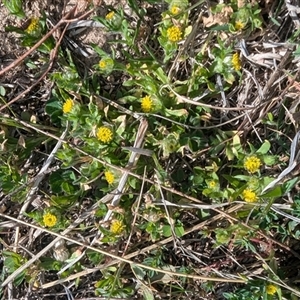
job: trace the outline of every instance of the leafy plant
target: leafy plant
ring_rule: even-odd
[[[24,226],[18,233],[31,238],[20,239],[20,247],[15,252],[3,250],[4,266],[1,277],[2,282],[28,260],[20,249],[34,253],[50,243],[53,235],[60,236],[60,241],[34,264],[15,278],[14,285],[20,287],[24,282],[36,286],[38,274],[42,272],[53,281],[54,271],[62,282],[75,279],[74,291],[81,283],[81,274],[99,270],[91,296],[122,298],[137,297],[140,293],[146,299],[162,298],[168,294],[179,297],[216,297],[221,282],[228,281],[222,296],[227,299],[281,299],[300,294],[287,284],[287,271],[275,262],[285,263],[283,242],[299,238],[299,200],[294,188],[299,178],[288,176],[269,188],[280,169],[285,170],[289,156],[297,172],[296,142],[290,145],[285,136],[292,136],[290,125],[286,126],[285,114],[297,119],[297,105],[292,104],[292,89],[297,89],[297,73],[279,65],[281,39],[264,58],[265,45],[256,37],[265,35],[267,17],[272,16],[272,25],[267,28],[272,33],[275,17],[289,14],[276,12],[266,5],[233,0],[210,6],[204,1],[193,3],[185,0],[143,1],[128,0],[125,7],[102,5],[106,15],[93,17],[93,23],[80,20],[84,13],[70,16],[79,19],[66,26],[60,46],[52,35],[25,59],[22,72],[34,82],[17,106],[7,105],[13,92],[9,84],[0,85],[0,99],[7,107],[7,114],[0,114],[0,160],[1,216],[10,215]],[[7,26],[6,31],[18,34],[19,45],[30,49],[49,32],[49,14],[41,12],[40,17],[27,16],[28,21],[23,27]],[[105,30],[107,42],[103,47],[97,44],[85,45],[93,55],[85,57],[67,47],[78,28],[92,24]],[[25,19],[24,2],[15,0],[3,2],[9,13]],[[246,253],[245,258],[256,258],[253,268],[259,265],[259,277],[240,257]],[[15,243],[14,229],[9,226],[4,244]],[[171,249],[182,259],[173,264],[166,249]],[[39,85],[34,84],[40,74],[46,75]],[[98,3],[83,1],[89,9]],[[275,72],[287,71],[274,81]],[[280,92],[275,98],[272,92],[278,85]],[[290,39],[297,43],[297,32]],[[35,229],[33,246],[31,226]],[[204,282],[195,289],[196,280]],[[45,65],[52,67],[44,74]],[[122,258],[123,263],[109,258]],[[248,50],[259,54],[250,56]]]

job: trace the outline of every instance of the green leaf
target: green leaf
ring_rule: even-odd
[[[140,286],[140,290],[142,290],[143,297],[145,297],[142,299],[149,300],[153,300],[155,299],[152,291],[147,285],[143,284]]]
[[[24,34],[24,31],[19,28],[14,26],[9,25],[5,27],[5,32],[13,32],[18,33],[22,35]]]
[[[240,184],[240,180],[239,180],[236,178],[230,175],[222,174],[222,177],[226,179],[229,183],[235,187],[238,187]]]
[[[0,96],[5,96],[6,92],[5,88],[4,87],[0,85]]]
[[[271,21],[276,25],[280,27],[281,25],[275,18],[271,17],[270,16]]]
[[[276,186],[275,189],[272,190],[262,195],[263,198],[277,198],[283,195],[284,194],[282,190],[282,187],[280,186]]]
[[[22,8],[22,0],[4,0],[3,3],[7,9],[8,9],[11,14],[15,15],[20,18],[22,18],[26,16]]]
[[[51,205],[62,208],[68,208],[70,207],[76,202],[77,198],[77,197],[72,195],[68,196],[53,196],[55,195],[51,196]]]
[[[232,143],[233,146],[238,152],[242,150],[241,141],[239,135],[234,133]],[[226,133],[228,134],[232,133],[230,132]]]
[[[235,78],[233,74],[231,73],[225,73],[224,77],[227,83],[228,81],[229,84],[233,84],[233,83],[235,80]]]
[[[184,227],[180,224],[181,225],[176,225],[175,228],[175,233],[177,237],[181,237],[183,236],[185,231],[184,232]]]
[[[24,258],[20,255],[14,252],[4,250],[2,253],[2,254],[4,258],[4,268],[8,274],[11,274],[26,262],[26,259]],[[14,284],[15,286],[19,286],[23,281],[25,278],[26,271],[22,271],[14,280]]]
[[[104,51],[97,45],[95,44],[90,45],[92,46],[95,51],[96,52],[100,55],[98,56],[105,57],[103,56],[108,56],[108,54]]]
[[[62,263],[56,260],[49,257],[41,257],[40,260],[40,267],[46,270],[51,271],[59,271],[62,267]]]
[[[233,160],[235,157],[233,151],[234,148],[230,147],[232,146],[228,144],[226,146],[226,151],[225,149],[226,153],[226,156],[229,161]]]
[[[133,177],[129,177],[129,178],[128,182],[130,186],[134,189],[136,189],[137,183],[137,179]]]
[[[93,264],[94,265],[98,265],[102,261],[104,256],[102,256],[104,255],[97,252],[87,249],[86,254],[88,258]]]
[[[270,149],[271,145],[269,141],[267,140],[265,140],[265,141],[261,146],[256,152],[258,154],[266,154]]]
[[[49,182],[51,189],[53,193],[60,193],[62,192],[61,183],[61,172],[57,171],[59,172],[53,172],[49,177]]]
[[[195,176],[194,176],[193,180],[193,184],[196,186],[198,186],[202,184],[204,180],[202,175],[197,175]]]
[[[296,57],[300,56],[300,45],[298,45],[298,46],[294,52],[294,56]]]
[[[60,116],[62,116],[62,105],[61,101],[59,101],[57,97],[52,97],[47,103],[45,107],[45,112],[51,117],[51,121],[56,124],[60,124]]]
[[[42,216],[42,212],[40,211],[30,211],[32,212],[25,213],[23,214],[33,219],[38,222],[41,222],[43,217]]]
[[[163,231],[163,235],[166,237],[170,237],[171,235],[172,234],[170,225],[164,225],[162,229]]]
[[[264,177],[260,179],[261,185],[263,187],[265,187],[273,181],[275,179],[272,177]]]
[[[208,89],[213,92],[215,91],[215,84],[211,82],[207,82]]]
[[[181,182],[185,182],[187,178],[187,174],[186,173],[182,168],[178,168],[178,170],[174,171],[171,175],[172,179],[176,182],[178,183]]]
[[[124,82],[123,81],[123,86],[128,87],[135,86],[136,84],[136,80],[128,80]]]
[[[159,68],[154,71],[154,72],[156,75],[160,80],[163,84],[168,84],[168,78],[161,67],[159,67]]]
[[[284,194],[285,194],[291,191],[291,190],[299,180],[299,177],[296,177],[290,180],[285,183],[284,182],[283,188]]]
[[[249,181],[251,177],[247,175],[237,175],[233,177],[236,179],[238,179],[244,181]]]
[[[226,229],[222,229],[224,228],[220,229],[217,229],[216,232],[216,240],[218,244],[226,244],[230,241],[231,237],[231,233],[226,231]]]
[[[267,166],[274,165],[277,161],[277,157],[273,155],[264,155],[262,158],[262,159],[264,163],[264,164],[269,165]]]
[[[146,274],[145,270],[140,267],[133,264],[132,263],[131,268],[135,275],[137,279],[142,280],[143,280],[146,275]]]
[[[175,110],[171,109],[165,109],[166,116],[174,116],[179,117],[188,116],[188,111],[185,109],[179,109]]]
[[[62,190],[67,194],[69,195],[73,195],[75,191],[74,187],[71,183],[67,182],[63,182],[61,185]]]
[[[114,124],[118,124],[119,125],[117,129],[116,128],[116,132],[119,136],[123,136],[122,135],[126,129],[126,124],[127,126],[126,120],[127,122],[126,115],[120,115],[119,117],[113,120]]]

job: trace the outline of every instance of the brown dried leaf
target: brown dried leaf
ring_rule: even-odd
[[[231,7],[227,6],[225,6],[220,13],[212,14],[207,18],[205,17],[203,17],[203,23],[205,27],[209,27],[213,25],[219,24],[220,25],[227,24],[229,21],[231,14],[232,16],[233,11]]]
[[[246,3],[245,4],[245,0],[238,0],[237,3],[238,8],[240,8],[244,7]]]

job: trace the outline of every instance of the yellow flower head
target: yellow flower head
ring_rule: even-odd
[[[176,26],[173,26],[167,29],[167,36],[169,40],[169,41],[174,42],[178,42],[182,37],[182,33],[180,27]]]
[[[69,98],[70,99],[67,99],[63,105],[63,113],[65,113],[65,114],[70,112],[72,109],[74,105],[74,104],[73,100]]]
[[[171,9],[169,9],[172,15],[175,15],[179,14],[181,10],[178,6],[174,5],[169,8]]]
[[[245,189],[242,194],[243,198],[246,202],[252,203],[257,201],[257,197],[256,193],[249,189]]]
[[[106,61],[105,60],[101,60],[100,59],[99,66],[101,69],[105,69],[107,65]]]
[[[235,71],[239,71],[241,68],[241,61],[239,57],[239,55],[240,54],[237,53],[233,54],[231,62],[232,62],[232,65]]]
[[[266,287],[266,291],[268,295],[274,295],[276,293],[277,289],[277,288],[276,286],[272,284],[268,284]]]
[[[110,185],[113,184],[115,178],[113,173],[110,171],[106,171],[104,174],[106,180]]]
[[[113,133],[111,129],[107,127],[103,126],[99,128],[97,132],[97,136],[98,140],[99,140],[104,143],[108,143],[112,141],[113,137]]]
[[[235,28],[237,31],[242,30],[245,26],[245,24],[244,23],[240,21],[236,21],[235,24]]]
[[[116,235],[117,235],[121,234],[125,227],[122,221],[115,219],[116,220],[112,220],[110,227],[110,232]]]
[[[115,13],[116,12],[112,11],[108,13],[105,17],[106,20],[112,20],[115,14]]]
[[[208,187],[212,189],[216,187],[217,184],[215,180],[212,180],[208,182]]]
[[[43,221],[45,226],[48,227],[52,227],[56,225],[57,221],[57,217],[51,213],[47,213],[43,215]]]
[[[26,30],[24,31],[27,32],[29,34],[30,34],[36,31],[39,27],[39,18],[33,17],[32,19],[31,17],[30,23]]]
[[[141,108],[144,113],[148,113],[152,110],[153,106],[153,102],[150,97],[151,96],[146,96],[141,99]]]
[[[106,57],[102,58],[99,62],[98,65],[102,72],[105,72],[107,74],[111,73],[113,70],[114,66],[114,62],[112,58],[108,57]]]
[[[261,165],[261,161],[258,157],[254,156],[249,156],[251,157],[247,157],[244,162],[244,168],[250,173],[254,173],[258,171]]]

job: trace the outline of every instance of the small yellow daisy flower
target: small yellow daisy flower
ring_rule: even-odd
[[[239,55],[240,54],[237,53],[233,54],[231,62],[232,62],[232,65],[235,71],[239,71],[241,68],[241,61],[239,57]]]
[[[99,62],[98,65],[102,72],[104,72],[108,74],[109,73],[113,71],[114,66],[114,62],[112,58],[108,57],[106,57],[102,58]]]
[[[101,69],[105,69],[107,65],[106,61],[105,60],[101,60],[100,59],[99,66]]]
[[[114,174],[110,171],[106,171],[104,174],[106,180],[110,185],[113,184],[113,183],[115,179]]]
[[[258,171],[261,165],[261,161],[258,157],[254,156],[249,156],[251,157],[247,157],[244,162],[244,168],[250,173],[254,173]]]
[[[257,197],[256,193],[249,189],[245,189],[242,194],[243,199],[247,202],[252,203],[257,201]]]
[[[74,105],[74,104],[73,100],[69,98],[70,99],[67,99],[63,105],[63,113],[65,113],[65,114],[70,112],[72,109]]]
[[[210,182],[209,180],[208,187],[212,189],[215,188],[217,184],[216,181],[212,180]]]
[[[272,284],[268,284],[266,287],[266,291],[268,295],[274,295],[276,293],[277,289],[277,288],[276,286]]]
[[[105,17],[106,20],[112,20],[115,14],[115,13],[116,12],[112,11],[108,13]]]
[[[114,234],[117,235],[121,234],[125,227],[122,221],[115,219],[116,220],[112,220],[110,227],[111,234],[112,233]]]
[[[146,96],[141,99],[141,108],[144,113],[148,113],[152,110],[153,106],[153,102],[151,98],[149,97],[151,96]]]
[[[167,36],[169,40],[169,41],[174,42],[178,42],[182,37],[182,33],[180,27],[176,26],[173,26],[167,29]]]
[[[177,6],[174,5],[169,9],[172,15],[176,15],[180,13],[181,9]]]
[[[33,33],[35,31],[39,28],[39,18],[33,17],[32,19],[31,17],[30,23],[29,25],[25,31],[26,32],[29,34]]]
[[[51,213],[47,213],[43,215],[43,221],[45,226],[48,227],[52,227],[56,225],[57,221],[57,217]]]
[[[113,133],[111,129],[107,127],[103,126],[99,128],[98,127],[97,136],[98,140],[99,140],[104,143],[108,143],[112,141],[113,137]]]
[[[235,24],[235,28],[237,31],[242,30],[245,26],[245,24],[244,23],[240,21],[236,21]]]

